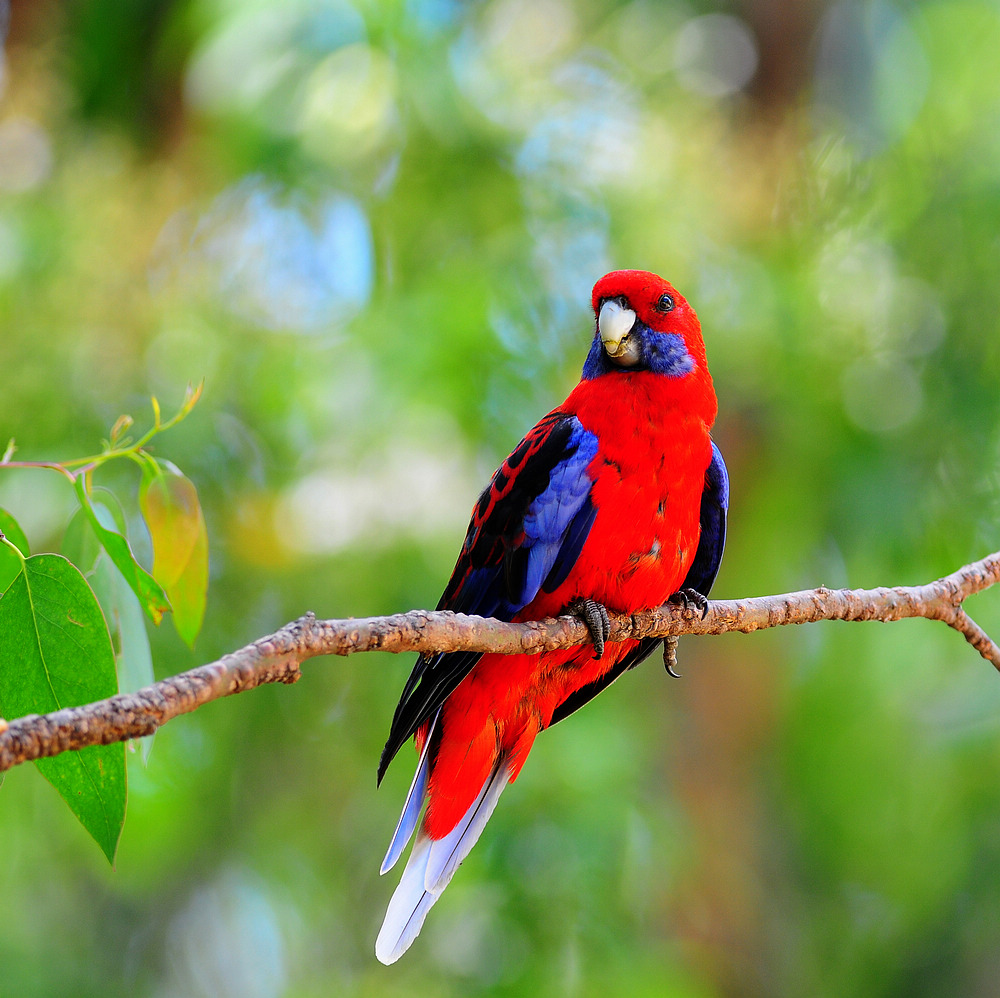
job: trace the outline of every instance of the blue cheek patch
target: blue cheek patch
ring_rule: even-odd
[[[642,360],[641,365],[654,373],[661,374],[671,377],[681,377],[693,371],[695,366],[694,360],[688,352],[683,337],[675,333],[657,333],[643,326],[642,333]]]
[[[599,334],[596,334],[582,369],[582,380],[591,380],[611,371],[612,367],[603,348],[602,342]]]

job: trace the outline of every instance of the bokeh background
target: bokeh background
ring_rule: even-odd
[[[733,476],[730,543],[715,593],[726,598],[812,587],[926,582],[1000,546],[1000,4],[987,0],[630,0],[14,0],[2,69],[0,117],[0,438],[16,437],[25,459],[89,454],[123,411],[145,422],[152,393],[170,410],[189,381],[206,380],[195,414],[157,443],[199,486],[211,537],[211,585],[205,630],[192,656],[167,624],[152,634],[158,676],[210,660],[311,609],[324,616],[368,615],[434,605],[449,574],[477,491],[523,431],[574,385],[590,338],[589,287],[605,270],[637,266],[666,274],[700,311],[721,406],[716,432]],[[411,774],[405,753],[376,793],[374,767],[410,658],[373,655],[310,662],[297,687],[257,690],[174,721],[157,735],[148,763],[130,755],[130,807],[115,872],[31,766],[8,773],[0,794],[0,990],[9,995],[312,996],[328,995],[985,996],[1000,993],[1000,676],[941,624],[837,624],[681,641],[682,681],[650,662],[537,743],[531,760],[408,955],[391,969],[376,964],[371,946],[396,877],[376,874]],[[0,496],[40,550],[57,548],[73,499],[57,475],[4,472]],[[1000,596],[980,595],[969,610],[1000,632]],[[137,483],[125,468],[103,480],[133,497]]]

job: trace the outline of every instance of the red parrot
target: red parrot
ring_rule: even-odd
[[[597,329],[578,384],[563,404],[541,419],[509,455],[477,501],[457,564],[437,608],[521,622],[572,612],[585,620],[595,644],[534,655],[447,653],[419,657],[402,692],[378,769],[378,781],[403,743],[413,735],[419,755],[417,771],[381,870],[384,874],[396,863],[416,828],[425,799],[427,804],[416,840],[376,942],[376,957],[386,965],[398,959],[414,941],[428,912],[479,837],[505,786],[516,779],[538,733],[578,709],[656,648],[656,638],[609,642],[608,609],[624,614],[661,605],[672,597],[705,607],[724,547],[729,485],[725,464],[709,433],[718,409],[697,315],[667,281],[649,272],[628,270],[609,273],[594,285],[592,300]]]

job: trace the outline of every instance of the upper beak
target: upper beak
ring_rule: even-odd
[[[635,323],[636,315],[634,311],[626,307],[618,300],[608,299],[601,306],[598,318],[598,329],[605,350],[610,357],[625,360],[629,349],[627,338]]]

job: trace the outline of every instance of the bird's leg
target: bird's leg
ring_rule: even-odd
[[[664,638],[663,651],[663,661],[665,669],[669,675],[675,678],[681,678],[681,676],[676,670],[677,664],[677,654],[678,636],[674,635],[669,635]]]
[[[600,658],[603,654],[605,643],[610,636],[611,625],[607,609],[600,602],[587,598],[581,598],[568,606],[566,612],[577,617],[586,625],[592,639],[595,651],[594,658]]]
[[[676,592],[669,597],[668,602],[674,605],[682,606],[685,610],[698,609],[703,620],[708,611],[709,601],[705,595],[692,588],[685,588]],[[677,652],[678,636],[669,634],[664,640],[663,655],[664,666],[667,672],[675,678],[681,678],[677,670]]]

